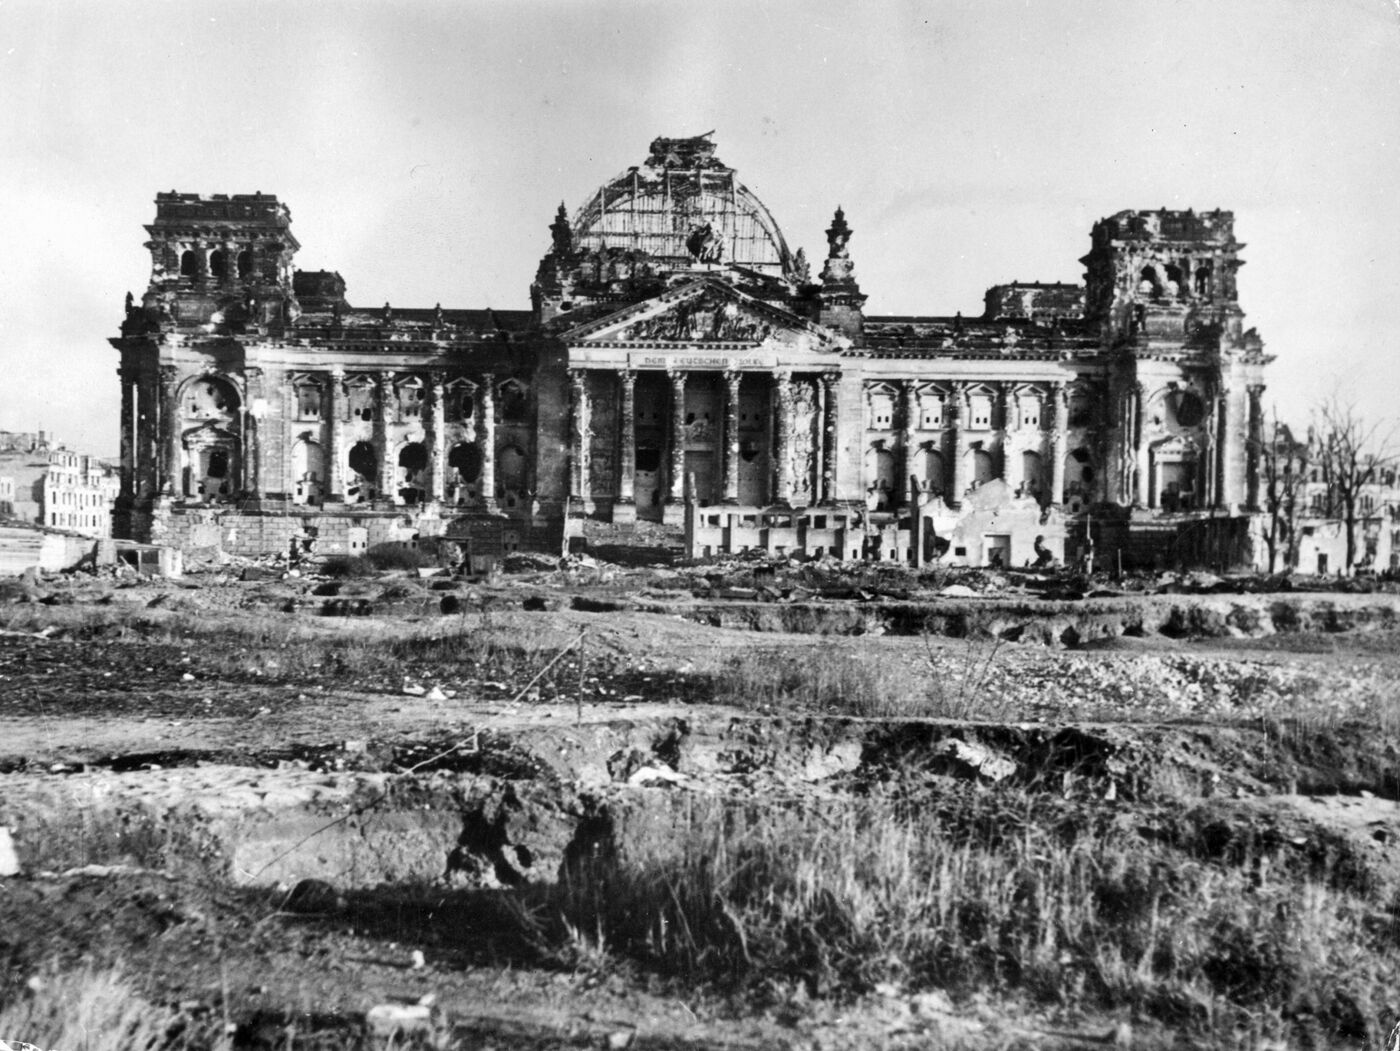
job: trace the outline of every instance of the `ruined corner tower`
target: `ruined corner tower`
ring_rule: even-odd
[[[1243,245],[1234,238],[1234,213],[1161,210],[1121,212],[1094,224],[1091,250],[1081,261],[1086,267],[1086,318],[1097,327],[1107,356],[1112,425],[1107,459],[1109,500],[1137,515],[1216,508],[1228,511],[1258,506],[1257,455],[1263,366],[1269,360],[1254,329],[1244,331],[1236,281]]]

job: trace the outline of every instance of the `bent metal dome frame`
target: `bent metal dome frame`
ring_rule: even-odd
[[[706,135],[691,139],[656,139],[652,144],[652,154],[643,166],[633,166],[600,187],[576,213],[572,221],[574,246],[588,250],[613,249],[633,250],[666,260],[672,267],[694,266],[698,256],[686,244],[707,223],[721,251],[709,261],[731,264],[791,280],[794,262],[783,235],[766,206],[738,180],[734,171],[714,158],[714,146]]]

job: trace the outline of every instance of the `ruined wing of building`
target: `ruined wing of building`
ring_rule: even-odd
[[[1007,564],[1112,551],[1126,565],[1173,564],[1219,553],[1247,558],[1248,513],[1258,505],[1257,441],[1266,352],[1236,301],[1240,249],[1229,211],[1123,210],[1093,225],[1083,285],[1012,282],[991,287],[979,317],[867,315],[850,221],[836,208],[819,265],[791,250],[775,219],[704,137],[655,139],[645,159],[587,195],[571,214],[561,203],[524,311],[351,305],[339,273],[297,271],[289,208],[274,196],[159,193],[149,235],[151,282],[139,300],[130,297],[121,331],[121,487],[116,516],[118,535],[182,545],[217,543],[238,553],[285,550],[291,537],[313,530],[323,553],[445,535],[474,550],[557,549],[572,537],[668,534],[696,555],[748,549],[924,563]]]
[[[112,515],[119,489],[118,470],[99,458],[70,450],[42,431],[34,432],[0,432],[0,516],[97,538],[112,537]]]

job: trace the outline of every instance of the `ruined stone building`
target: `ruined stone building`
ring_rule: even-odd
[[[119,490],[118,472],[109,464],[96,457],[73,451],[40,432],[0,432],[0,515],[23,522],[52,527],[92,537],[110,537],[112,533],[112,513]]]
[[[218,543],[235,551],[285,550],[290,537],[311,531],[325,553],[448,535],[470,548],[558,547],[569,538],[684,532],[694,554],[751,549],[901,560],[1016,564],[1088,549],[1141,565],[1186,560],[1204,527],[1243,526],[1259,495],[1250,434],[1258,434],[1265,353],[1236,300],[1240,245],[1229,211],[1121,211],[1093,225],[1083,285],[1014,283],[992,286],[979,317],[867,315],[847,216],[836,208],[816,272],[790,247],[772,214],[703,138],[654,140],[645,159],[587,195],[571,215],[561,204],[524,311],[351,306],[339,273],[298,271],[289,209],[273,196],[159,193],[148,239],[152,279],[143,297],[129,300],[120,338],[122,488],[116,515],[119,535],[186,545]]]

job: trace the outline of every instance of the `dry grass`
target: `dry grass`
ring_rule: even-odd
[[[90,965],[74,970],[37,975],[28,990],[8,998],[0,1008],[0,1039],[26,1042],[48,1051],[175,1051],[187,1048],[226,1050],[230,1045],[228,1038],[216,1029],[217,1023],[196,1024],[173,1008],[158,1007],[142,996],[120,968],[101,968]]]
[[[699,804],[677,829],[675,855],[625,858],[604,856],[574,867],[557,889],[523,896],[518,919],[538,948],[566,967],[603,971],[640,966],[669,976],[784,996],[800,981],[808,995],[850,997],[889,983],[908,990],[943,988],[958,994],[984,990],[1077,1008],[1130,1009],[1216,1040],[1238,1033],[1299,1035],[1312,1029],[1349,1041],[1378,1040],[1400,1011],[1398,909],[1262,859],[1250,870],[1226,868],[1114,832],[1083,829],[1073,837],[1034,816],[1035,802],[1026,796],[1027,818],[1009,835],[954,830],[936,815],[875,798],[805,810]]]

